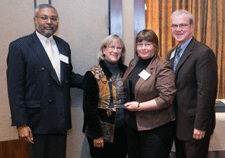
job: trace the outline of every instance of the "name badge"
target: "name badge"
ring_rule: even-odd
[[[145,70],[142,71],[142,72],[138,74],[142,79],[146,80],[152,75],[150,74]]]
[[[69,64],[69,58],[66,56],[62,54],[60,54],[60,61],[65,62],[63,63]]]
[[[174,58],[175,54],[175,51],[174,51],[171,53],[170,60]]]

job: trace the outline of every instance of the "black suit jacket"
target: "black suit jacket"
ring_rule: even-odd
[[[175,73],[177,92],[176,97],[174,102],[176,118],[177,118],[176,129],[176,135],[178,139],[183,140],[191,140],[193,137],[193,132],[194,128],[201,130],[206,131],[206,136],[210,136],[215,128],[215,102],[217,91],[217,86],[218,82],[217,75],[217,65],[215,56],[212,50],[206,46],[200,43],[194,38],[193,38],[185,50],[177,66]],[[171,58],[174,51],[174,48],[169,52],[167,60],[171,61],[172,66],[174,58]]]
[[[11,112],[13,126],[28,125],[34,134],[43,134],[64,133],[71,128],[70,96],[70,87],[77,87],[82,88],[83,84],[83,76],[76,74],[72,72],[71,57],[71,51],[68,43],[67,43],[59,37],[53,36],[60,53],[68,57],[69,61],[69,64],[60,61],[61,67],[61,81],[59,81],[45,50],[35,32],[33,34],[20,38],[10,43],[7,61],[7,76],[8,94]]]

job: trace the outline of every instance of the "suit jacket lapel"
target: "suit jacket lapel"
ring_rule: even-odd
[[[172,68],[174,64],[175,53],[176,49],[176,46],[172,48],[167,57],[167,60],[170,61]]]
[[[53,79],[60,85],[62,84],[60,83],[55,71],[54,70],[50,60],[49,59],[47,54],[45,50],[37,36],[35,32],[32,35],[32,39],[33,39],[31,43],[30,44],[30,45],[33,50],[44,66],[45,69],[49,72],[50,76],[52,76]]]
[[[176,75],[177,73],[180,69],[184,62],[188,59],[191,54],[191,52],[194,46],[195,39],[193,38],[189,44],[186,48],[184,52],[183,53],[183,54],[180,59],[177,65],[175,72]]]
[[[132,70],[133,70],[137,63],[139,59],[137,56],[134,58],[135,59],[131,61],[129,66],[125,72],[123,76],[122,80],[124,83],[124,81],[128,76]]]

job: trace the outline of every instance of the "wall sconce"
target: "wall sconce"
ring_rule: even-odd
[[[34,0],[34,10],[37,6],[37,0]],[[52,5],[52,0],[48,0],[48,4],[51,5]]]

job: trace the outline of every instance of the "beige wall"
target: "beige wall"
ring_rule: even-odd
[[[52,0],[52,5],[58,10],[60,21],[59,32],[58,30],[57,35],[65,40],[70,44],[72,52],[72,59],[74,71],[83,74],[92,66],[98,62],[96,56],[99,50],[100,45],[102,41],[108,34],[108,0],[102,0],[95,1],[91,0],[78,0],[74,1],[68,0]],[[18,38],[31,33],[34,31],[33,16],[34,2],[31,0],[1,0],[0,7],[0,24],[1,28],[0,35],[0,90],[0,95],[0,141],[15,139],[17,139],[17,129],[10,127],[11,121],[7,94],[6,77],[6,59],[8,50],[8,46],[10,42]],[[82,108],[82,91],[77,89],[71,89],[72,103],[72,116],[73,128],[68,132],[67,153],[67,157],[74,158],[85,158],[89,157],[88,145],[83,133],[82,132],[83,115]],[[125,63],[128,64],[133,57],[133,0],[123,0],[123,39],[126,45],[127,53]],[[49,2],[47,0],[37,0],[37,4]]]
[[[32,1],[28,0],[19,1],[15,0],[3,0],[0,4],[0,24],[1,28],[0,35],[0,108],[0,140],[4,140],[15,139],[17,138],[17,131],[15,128],[11,128],[10,126],[11,122],[10,113],[8,102],[7,92],[6,79],[6,60],[8,48],[9,43],[13,40],[17,38],[32,32],[34,30],[33,21],[33,5]]]

